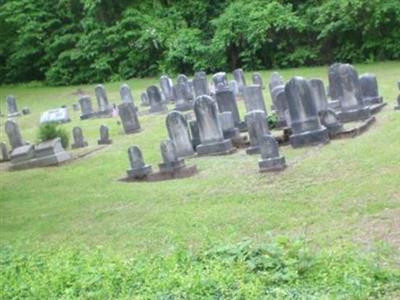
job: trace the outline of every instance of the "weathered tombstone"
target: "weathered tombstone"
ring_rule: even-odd
[[[142,92],[141,95],[141,105],[144,106],[150,106],[149,100],[148,97],[147,92]]]
[[[7,147],[7,145],[3,142],[0,143],[0,148],[2,156],[2,157],[0,161],[1,162],[5,161],[9,161],[10,160],[9,153]]]
[[[5,130],[9,140],[9,144],[10,144],[12,150],[19,147],[24,146],[26,143],[22,138],[18,124],[15,121],[11,120],[7,120],[5,123]]]
[[[271,78],[269,84],[269,89],[271,97],[272,103],[272,109],[276,110],[275,106],[276,98],[275,100],[273,91],[276,87],[280,86],[284,86],[284,81],[281,75],[277,72],[273,72],[271,75]]]
[[[245,86],[243,89],[243,95],[247,113],[248,112],[250,112],[254,110],[263,110],[267,115],[267,112],[261,87],[258,85],[248,85],[250,86]]]
[[[152,173],[152,168],[150,165],[146,165],[144,162],[143,156],[141,151],[139,147],[137,146],[131,146],[128,150],[128,155],[131,169],[127,171],[128,178],[141,179]]]
[[[328,93],[332,101],[338,101],[342,91],[340,84],[339,71],[340,63],[334,63],[329,67],[328,74],[329,83],[328,88]]]
[[[120,93],[121,99],[123,103],[128,102],[134,103],[134,99],[130,88],[129,85],[125,84],[122,84],[120,88]]]
[[[260,146],[261,158],[258,163],[260,172],[265,172],[278,171],[282,170],[286,168],[285,158],[279,155],[279,149],[277,141],[270,135],[265,135],[260,138]]]
[[[176,100],[175,95],[173,91],[173,83],[170,77],[164,75],[160,77],[160,84],[161,90],[165,97],[165,99],[167,102]]]
[[[233,93],[235,98],[239,96],[241,94],[239,90],[239,86],[237,82],[235,80],[231,80],[229,83],[229,89],[234,92]]]
[[[207,77],[205,72],[197,72],[194,77],[193,82],[193,88],[196,99],[199,96],[205,95],[209,95],[210,94]]]
[[[239,92],[241,94],[243,93],[243,89],[246,84],[244,73],[242,69],[240,67],[239,69],[235,69],[233,72],[233,75],[235,80],[238,84]]]
[[[29,115],[31,112],[29,108],[27,107],[23,107],[21,111],[23,115]]]
[[[160,147],[163,163],[160,163],[159,166],[160,173],[171,173],[176,171],[185,167],[185,163],[184,159],[179,157],[177,153],[176,147],[173,141],[171,140],[167,140],[162,142],[161,141]]]
[[[79,111],[80,110],[79,106],[80,105],[75,103],[71,105],[73,106],[72,107],[73,111]]]
[[[107,95],[105,89],[103,85],[100,84],[95,87],[95,92],[97,100],[99,111],[100,114],[108,114],[112,112],[112,107],[109,103]]]
[[[220,112],[231,112],[233,117],[234,123],[237,128],[242,128],[243,126],[242,122],[241,121],[239,112],[236,100],[233,91],[229,89],[222,89],[216,91],[215,98]]]
[[[218,114],[218,115],[223,133],[224,138],[234,140],[240,138],[240,134],[239,130],[235,126],[233,118],[231,112],[223,112]]]
[[[82,131],[83,130],[79,127],[74,127],[73,130],[73,137],[74,143],[71,145],[72,149],[81,148],[88,146],[88,144],[84,139]]]
[[[212,78],[213,84],[214,82],[215,92],[219,90],[230,89],[226,74],[225,72],[219,72],[215,74],[214,74]]]
[[[400,110],[400,92],[399,93],[399,94],[397,98],[397,106],[395,106],[395,110]],[[397,83],[399,91],[400,91],[400,85],[400,81],[397,82]]]
[[[192,140],[191,139],[193,149],[196,149],[197,146],[201,144],[199,129],[196,120],[191,120],[190,122],[189,120],[189,125],[191,134]]]
[[[83,120],[88,119],[95,116],[96,115],[93,109],[91,100],[89,96],[82,96],[79,100],[79,104],[81,108],[81,112],[80,119]]]
[[[338,75],[339,89],[338,100],[340,101],[340,105],[341,109],[338,115],[340,122],[347,122],[364,120],[370,117],[371,115],[369,108],[364,106],[361,94],[360,85],[358,74],[356,70],[351,65],[347,64],[340,64],[337,69]]]
[[[177,98],[176,103],[175,110],[181,111],[185,111],[190,110],[194,107],[192,102],[193,98],[193,94],[190,86],[188,78],[184,75],[182,74],[177,77],[177,83],[175,87],[176,88]]]
[[[147,93],[150,105],[150,108],[149,113],[152,113],[165,112],[168,110],[165,104],[162,100],[162,97],[160,91],[158,87],[154,85],[147,87]]]
[[[343,130],[343,126],[338,119],[337,115],[334,110],[329,107],[325,91],[324,85],[322,80],[318,79],[312,79],[308,82],[310,82],[311,91],[312,91],[319,117],[322,124],[324,126],[328,129],[329,133],[334,135]]]
[[[265,88],[262,78],[261,74],[257,72],[255,72],[254,74],[253,72],[252,78],[253,84],[258,85],[260,85],[263,90]]]
[[[215,102],[211,97],[207,96],[199,96],[195,101],[194,109],[195,113],[200,136],[201,144],[196,147],[196,150],[199,155],[216,154],[226,154],[230,153],[234,151],[231,141],[224,139],[222,129],[219,121],[218,114],[218,110],[217,106]]]
[[[320,122],[317,109],[312,91],[308,81],[301,77],[293,77],[285,86],[285,90],[287,98],[290,117],[291,126],[293,133],[290,137],[290,142],[293,147],[298,147],[315,144],[323,144],[329,142],[328,131]]]
[[[58,109],[53,109],[43,112],[40,119],[40,124],[51,123],[64,123],[69,122],[71,121],[69,116],[68,109],[66,108],[56,108]]]
[[[118,107],[119,114],[123,127],[125,133],[127,134],[139,132],[141,129],[138,116],[137,111],[132,102],[127,102],[120,104]]]
[[[168,115],[166,119],[166,125],[168,132],[169,137],[173,142],[175,144],[178,157],[193,156],[194,152],[189,132],[187,122],[184,116],[180,112],[176,111],[171,111]]]
[[[42,167],[53,165],[57,165],[69,160],[71,158],[70,154],[66,152],[62,145],[60,137],[54,139],[46,141],[40,143],[35,146],[35,155],[34,159],[29,162],[24,166],[22,165],[18,167],[19,168]],[[17,168],[15,165],[14,168]]]
[[[286,94],[284,88],[284,86],[278,86],[273,89],[273,93],[275,98],[275,111],[277,115],[278,119],[277,121],[276,128],[290,127],[290,115],[288,109]]]
[[[260,141],[262,136],[269,134],[267,123],[267,117],[264,111],[260,110],[253,110],[246,114],[245,118],[249,135],[250,145],[246,150],[246,154],[253,154],[260,153]]]
[[[359,77],[361,92],[361,94],[364,105],[371,105],[378,104],[383,102],[383,97],[379,96],[377,79],[375,75],[371,74],[363,74]]]
[[[101,125],[100,128],[100,140],[99,138],[98,143],[99,145],[112,144],[112,140],[109,137],[109,130],[107,126],[105,125]]]
[[[18,110],[15,97],[12,95],[8,95],[6,98],[7,105],[8,109],[8,117],[16,117],[21,115],[21,114]]]

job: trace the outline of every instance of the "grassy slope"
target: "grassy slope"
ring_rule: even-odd
[[[389,104],[377,117],[378,121],[371,130],[356,139],[332,141],[328,146],[302,149],[281,148],[281,152],[286,158],[290,168],[278,175],[258,173],[257,156],[247,156],[243,150],[229,156],[189,159],[188,163],[197,165],[201,172],[194,177],[182,180],[151,183],[121,183],[116,180],[123,176],[128,166],[127,147],[136,143],[142,148],[145,160],[155,168],[160,159],[159,142],[168,136],[164,125],[165,115],[140,116],[143,132],[133,135],[123,135],[116,119],[79,121],[79,113],[71,112],[73,122],[62,126],[71,132],[73,126],[80,125],[90,145],[96,145],[99,124],[108,124],[114,145],[95,155],[58,168],[37,169],[19,172],[2,172],[0,198],[0,246],[12,245],[26,249],[35,248],[62,247],[73,248],[101,246],[119,254],[138,252],[168,253],[180,244],[196,249],[209,243],[233,242],[246,238],[262,241],[268,239],[270,234],[301,235],[311,239],[313,245],[324,248],[360,242],[368,246],[382,238],[388,239],[391,246],[399,245],[398,225],[393,225],[400,212],[400,113],[393,111],[394,100],[397,95],[396,80],[400,79],[400,61],[356,66],[360,73],[368,71],[377,75],[381,94]],[[77,97],[73,95],[78,87],[47,87],[13,86],[0,88],[1,111],[5,111],[5,96],[10,93],[16,95],[19,108],[29,106],[33,114],[18,119],[24,137],[31,142],[35,140],[40,112],[47,109],[77,102]],[[282,70],[285,80],[294,75],[322,78],[327,83],[327,67]],[[134,79],[127,82],[132,87],[137,104],[141,90],[157,79]],[[121,83],[105,84],[111,102],[120,103],[118,89]],[[80,87],[93,95],[94,85]],[[271,72],[262,72],[263,78],[267,82]],[[399,253],[393,248],[389,253],[395,256]],[[1,140],[6,140],[5,133],[1,130]],[[270,103],[269,93],[265,92],[266,98]],[[239,102],[243,116],[244,105]]]

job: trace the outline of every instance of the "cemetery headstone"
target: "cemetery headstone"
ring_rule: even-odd
[[[12,95],[8,95],[6,98],[7,105],[8,109],[8,117],[16,117],[21,115],[21,114],[18,110],[15,97]]]
[[[274,110],[276,109],[275,106],[276,99],[275,99],[273,91],[276,87],[280,86],[284,86],[285,83],[281,75],[277,72],[273,72],[269,83],[269,89],[271,97],[272,103],[272,109]]]
[[[51,123],[63,123],[70,122],[71,120],[69,116],[68,109],[66,108],[58,108],[54,109],[48,110],[42,113],[40,120],[40,124]]]
[[[238,84],[235,80],[231,80],[229,83],[229,89],[234,92],[233,93],[235,98],[241,95],[241,94],[239,90],[239,86]]]
[[[239,129],[235,127],[234,121],[232,115],[232,113],[227,111],[228,112],[223,112],[218,114],[218,115],[223,133],[224,138],[227,139],[231,139],[232,141],[237,139],[240,138],[240,134]]]
[[[193,82],[193,88],[196,99],[199,96],[204,95],[208,95],[210,94],[207,77],[205,72],[197,72],[194,77]]]
[[[123,103],[128,102],[135,104],[134,103],[134,99],[130,88],[129,85],[125,84],[122,84],[120,88],[120,93],[121,99]],[[137,107],[134,104],[135,108]]]
[[[152,173],[152,168],[150,165],[146,165],[144,162],[143,156],[141,151],[139,147],[137,146],[131,146],[128,150],[128,155],[130,163],[130,167],[131,169],[127,171],[128,178],[141,179],[146,177],[147,176]]]
[[[5,130],[8,137],[11,148],[13,150],[17,148],[25,145],[26,143],[23,139],[18,125],[15,121],[11,120],[7,120],[5,123]]]
[[[89,96],[82,96],[79,100],[79,104],[81,109],[81,113],[80,118],[82,120],[88,119],[93,117],[97,115],[96,114],[93,110],[92,104],[91,100]]]
[[[141,105],[144,106],[150,106],[150,103],[148,97],[147,92],[142,92],[141,95]]]
[[[219,72],[215,74],[214,74],[212,78],[212,80],[214,84],[215,91],[226,89],[230,89],[226,74],[225,72]]]
[[[222,130],[218,116],[218,110],[217,106],[215,102],[211,97],[203,95],[203,96],[198,97],[195,101],[194,109],[195,113],[200,136],[201,144],[196,147],[196,150],[199,155],[203,155],[228,154],[234,151],[231,140],[224,139]]]
[[[118,107],[119,114],[123,127],[125,133],[128,134],[135,133],[141,131],[141,129],[137,112],[137,110],[132,102],[127,102],[120,104]]]
[[[168,115],[166,119],[166,125],[168,132],[169,137],[173,142],[175,144],[178,157],[193,156],[194,152],[189,132],[187,122],[184,116],[180,112],[176,111],[171,111]]]
[[[277,141],[270,135],[263,135],[260,140],[260,146],[261,158],[258,163],[260,172],[264,172],[279,171],[285,169],[286,165],[285,158],[279,155],[279,149]]]
[[[258,85],[248,85],[243,88],[243,95],[247,113],[248,112],[250,112],[254,110],[262,110],[267,114],[264,98],[261,87]]]
[[[166,103],[162,101],[162,98],[161,93],[158,87],[154,85],[147,87],[147,93],[150,105],[149,113],[156,113],[165,112],[168,110],[165,104]]]
[[[161,90],[164,95],[165,99],[167,102],[172,101],[172,102],[176,100],[175,97],[175,95],[173,89],[173,83],[170,77],[164,75],[160,77],[160,84]]]
[[[161,141],[160,148],[163,161],[163,162],[159,164],[159,167],[160,173],[171,173],[176,171],[185,167],[185,163],[184,159],[179,157],[177,153],[176,147],[173,141],[171,140],[167,140],[162,142]]]
[[[74,127],[73,130],[73,139],[74,143],[71,145],[72,149],[81,148],[88,146],[88,144],[84,139],[82,129],[79,127]]]
[[[290,142],[293,147],[299,147],[308,145],[329,143],[328,131],[320,122],[317,109],[312,91],[308,81],[301,77],[293,77],[285,86],[285,92],[287,97],[291,126],[293,133],[290,137]]]
[[[193,96],[192,89],[191,89],[188,78],[184,75],[182,74],[177,77],[177,83],[175,87],[176,88],[177,98],[176,103],[175,110],[181,111],[185,111],[190,110],[193,108],[193,102],[192,104]]]
[[[260,141],[263,136],[269,134],[267,123],[267,117],[264,111],[260,110],[253,110],[246,114],[245,118],[248,130],[249,135],[250,145],[246,150],[246,154],[255,154],[260,153]]]
[[[103,85],[100,84],[95,87],[95,92],[97,100],[99,110],[98,113],[101,114],[110,114],[112,111],[112,105],[109,104],[109,101],[107,96],[106,91]]]
[[[244,73],[242,69],[240,67],[239,69],[235,69],[233,72],[233,75],[235,80],[238,84],[239,92],[239,94],[242,94],[243,93],[243,89],[246,84]]]
[[[100,128],[100,139],[98,140],[98,144],[101,145],[112,144],[112,141],[109,136],[109,130],[107,126],[105,125],[101,125]]]
[[[252,78],[253,84],[258,85],[260,85],[263,90],[265,87],[263,82],[262,77],[260,73],[255,72],[254,74],[253,72]]]
[[[222,89],[216,91],[215,98],[220,112],[231,112],[234,122],[235,126],[240,129],[245,127],[242,121],[241,121],[239,112],[236,100],[233,91],[230,89]]]
[[[375,75],[371,74],[363,74],[359,77],[361,92],[361,94],[364,105],[371,105],[378,104],[383,102],[383,97],[379,96],[378,85],[377,80]]]
[[[288,109],[286,93],[285,94],[284,86],[278,86],[274,88],[273,92],[275,99],[275,114],[276,112],[278,118],[276,126],[276,128],[279,128],[290,127],[290,115]]]

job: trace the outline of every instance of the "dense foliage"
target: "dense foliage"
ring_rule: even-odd
[[[399,0],[239,0],[179,0],[175,1],[165,0],[145,1],[121,0],[0,0],[0,83],[7,83],[43,80],[50,84],[57,85],[97,82],[141,76],[151,76],[163,72],[176,73],[181,72],[189,74],[201,69],[210,72],[242,67],[248,70],[267,68],[322,64],[337,61],[359,62],[400,58],[400,9]]]
[[[66,149],[68,147],[69,143],[69,136],[67,131],[56,123],[45,123],[47,124],[43,124],[39,127],[38,134],[38,140],[41,142],[48,141],[56,138],[60,138],[62,146]]]
[[[0,262],[0,299],[70,299],[74,298],[85,299],[255,299],[356,299],[379,298],[386,294],[397,293],[400,289],[400,273],[396,270],[373,263],[371,259],[363,258],[354,251],[315,254],[308,250],[303,243],[281,240],[255,248],[247,243],[215,249],[194,255],[184,249],[166,257],[137,257],[130,259],[111,257],[99,251],[95,253],[58,251],[23,254],[10,249],[1,249]]]

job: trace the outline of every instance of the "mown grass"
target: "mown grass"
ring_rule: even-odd
[[[133,135],[124,135],[117,119],[79,120],[79,113],[70,111],[73,122],[61,126],[70,132],[75,125],[80,125],[91,147],[96,147],[100,124],[109,125],[113,145],[88,157],[60,167],[13,172],[1,171],[0,213],[1,221],[1,236],[0,245],[6,258],[23,252],[52,253],[64,248],[61,255],[45,254],[44,265],[60,262],[73,251],[81,251],[84,260],[91,260],[93,249],[101,247],[103,255],[122,255],[122,260],[136,256],[174,255],[182,249],[196,253],[213,246],[236,243],[248,238],[257,245],[266,242],[273,236],[281,234],[294,238],[303,237],[307,239],[309,247],[327,253],[331,250],[339,256],[350,253],[346,249],[354,247],[367,254],[376,249],[385,249],[384,256],[390,266],[400,263],[400,242],[398,222],[400,213],[400,114],[392,109],[397,95],[396,80],[400,79],[400,61],[356,66],[360,73],[369,72],[377,75],[380,91],[389,105],[377,116],[377,122],[368,132],[354,139],[336,140],[323,147],[296,149],[285,146],[280,150],[288,162],[289,168],[280,174],[258,174],[258,156],[249,156],[242,150],[230,156],[194,158],[186,160],[188,164],[196,164],[200,171],[196,176],[180,180],[149,183],[121,183],[116,180],[123,177],[128,166],[127,148],[135,143],[141,147],[146,161],[155,168],[160,161],[159,142],[167,137],[164,115],[140,115],[143,132]],[[65,104],[70,105],[77,101],[76,90],[80,88],[94,96],[94,85],[75,87],[27,86],[0,86],[1,112],[5,111],[5,95],[12,94],[16,95],[19,108],[29,106],[33,114],[17,118],[24,137],[32,142],[36,140],[39,118],[42,111]],[[287,79],[295,75],[321,78],[327,83],[327,67],[283,70],[282,75]],[[149,84],[158,82],[156,78],[128,80],[138,104],[140,92]],[[118,90],[121,82],[105,84],[111,102],[120,103]],[[173,263],[162,261],[163,268],[189,274],[192,269],[182,270],[172,267]],[[263,80],[267,83],[271,72],[262,71]],[[36,260],[33,254],[27,257],[27,266]],[[37,275],[38,280],[51,270],[45,270]],[[15,269],[16,265],[5,263],[6,268]],[[265,94],[269,108],[270,98],[266,89]],[[108,257],[103,257],[98,261],[101,266]],[[244,104],[240,102],[240,111],[244,114]],[[1,140],[7,139],[1,129]],[[322,265],[321,270],[327,269],[329,265]],[[165,278],[157,277],[154,283]],[[160,294],[154,296],[169,298]],[[251,72],[246,77],[250,81]]]

